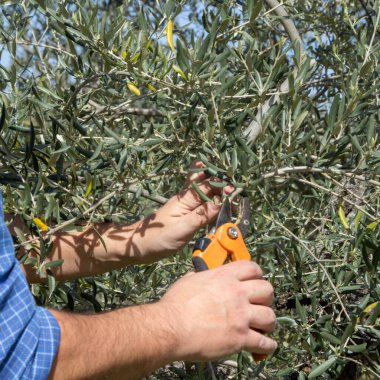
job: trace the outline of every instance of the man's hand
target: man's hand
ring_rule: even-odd
[[[50,378],[59,380],[88,378],[95,379],[138,379],[158,368],[177,360],[206,361],[221,358],[244,349],[255,353],[269,353],[276,349],[276,343],[271,339],[258,332],[269,333],[275,328],[275,316],[270,306],[273,299],[273,288],[268,282],[263,280],[261,270],[257,264],[247,261],[239,261],[211,270],[187,275],[175,283],[158,303],[115,310],[108,313],[92,315],[78,315],[53,311],[61,327],[61,344]]]
[[[212,270],[186,275],[172,286],[159,303],[168,311],[168,321],[173,327],[177,341],[176,359],[181,360],[206,361],[221,358],[244,349],[251,352],[269,354],[278,346],[275,341],[263,335],[274,330],[276,323],[276,317],[270,306],[273,301],[273,288],[269,282],[263,280],[261,268],[255,263],[247,261],[237,261]]]
[[[193,172],[190,170],[187,176],[185,188],[178,194],[172,197],[165,205],[152,215],[141,222],[134,235],[145,260],[149,261],[159,259],[177,251],[189,242],[197,230],[212,222],[218,214],[221,204],[202,201],[197,193],[192,186],[192,182],[196,182],[204,194],[211,198],[215,197],[219,200],[222,190],[227,195],[233,191],[233,186],[228,186],[223,189],[211,186],[210,179],[207,179],[205,172]],[[204,167],[203,163],[199,161],[194,161],[191,168],[200,168]]]
[[[88,227],[84,232],[58,232],[53,235],[53,244],[49,255],[45,261],[64,260],[64,265],[52,268],[57,280],[65,280],[80,277],[89,276],[121,268],[131,264],[138,264],[156,261],[177,251],[190,241],[196,231],[212,221],[218,215],[221,205],[203,202],[191,185],[193,181],[197,183],[199,187],[209,198],[220,197],[223,190],[226,195],[233,191],[233,186],[228,186],[224,189],[212,187],[204,172],[197,172],[190,171],[187,177],[185,188],[178,194],[174,196],[162,207],[153,214],[143,220],[130,225],[117,225],[110,223],[105,223]],[[40,282],[41,280],[30,266],[25,266],[24,269],[29,282]],[[201,162],[196,161],[192,164],[192,168],[200,168],[204,166]]]

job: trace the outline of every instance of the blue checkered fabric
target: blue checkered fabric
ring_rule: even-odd
[[[15,257],[12,238],[8,229],[4,222],[2,198],[0,193],[0,376],[0,380],[35,379],[46,379],[49,373],[59,346],[60,330],[56,319],[49,311],[36,305],[23,273]]]

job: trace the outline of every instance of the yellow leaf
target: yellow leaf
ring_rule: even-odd
[[[168,43],[172,51],[174,52],[175,50],[173,42],[173,24],[172,20],[169,20],[169,21],[166,28],[166,34]]]
[[[135,85],[136,84],[130,83],[127,84],[129,90],[133,93],[138,96],[140,96],[141,92],[140,91]]]
[[[175,65],[173,65],[173,70],[178,73],[181,77],[187,81],[188,79],[184,72],[177,66]]]
[[[359,210],[356,215],[354,221],[355,228],[357,229],[359,225],[362,218],[363,218],[364,214],[361,210]]]
[[[36,217],[32,219],[34,220],[33,221],[36,225],[41,231],[48,231],[49,227],[40,219]]]
[[[378,305],[379,301],[372,303],[369,305],[364,309],[364,313],[368,314],[369,313]]]
[[[141,55],[141,52],[138,52],[138,53],[134,55],[131,59],[131,60],[134,64],[136,62],[140,59]]]
[[[123,53],[122,51],[121,57],[125,60],[127,57],[127,53],[125,50]]]
[[[370,223],[370,224],[367,225],[367,230],[371,230],[375,229],[380,222],[380,219],[379,219],[375,221]]]
[[[349,229],[349,225],[346,217],[344,209],[342,205],[339,205],[338,210],[338,214],[341,222],[345,229]]]
[[[154,92],[158,91],[157,90],[153,85],[149,84],[148,83],[147,87],[150,91]]]
[[[84,198],[87,198],[90,193],[91,193],[93,185],[93,180],[91,180],[88,185],[85,193]]]

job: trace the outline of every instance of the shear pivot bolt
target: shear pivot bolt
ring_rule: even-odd
[[[228,230],[228,234],[232,239],[236,239],[237,238],[239,233],[238,232],[237,228],[233,227],[230,227]]]

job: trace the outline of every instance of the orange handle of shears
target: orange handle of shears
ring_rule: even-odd
[[[232,223],[225,223],[216,230],[215,233],[211,233],[204,238],[200,239],[194,248],[192,259],[196,272],[215,268],[230,262],[241,260],[251,261],[251,257],[247,249],[240,231],[236,224]],[[252,357],[256,363],[266,359],[267,355],[265,354],[252,353]]]
[[[241,233],[238,227],[233,223],[226,223],[219,227],[216,231],[199,240],[194,248],[193,255],[193,261],[196,271],[211,269],[218,267],[229,262],[241,260],[252,260],[245,244]]]

